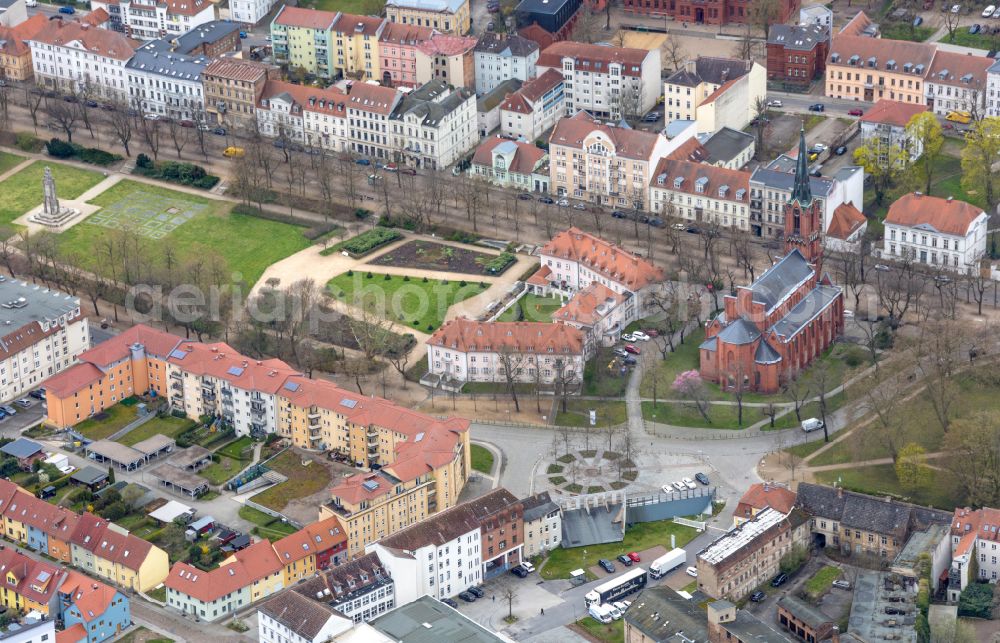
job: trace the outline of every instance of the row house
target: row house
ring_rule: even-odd
[[[7,400],[15,399],[40,385],[43,380],[72,366],[78,355],[90,347],[89,322],[81,310],[79,297],[9,278],[0,283],[0,301],[4,302],[4,319],[6,326],[0,338],[0,398]]]
[[[953,111],[963,111],[978,115],[983,114],[987,96],[987,74],[990,67],[996,62],[993,58],[937,49],[925,80],[926,104],[931,112],[943,117]]]
[[[525,82],[535,77],[540,50],[538,44],[519,35],[488,31],[479,38],[474,50],[476,93],[481,96],[489,93],[504,81],[514,78]]]
[[[565,114],[569,116],[585,111],[596,117],[616,119],[644,114],[655,106],[661,94],[659,51],[580,43],[571,41],[557,41],[540,53],[536,65],[536,74],[540,75],[548,69],[559,71],[565,79]]]
[[[524,539],[523,507],[518,499],[504,488],[498,488],[476,499],[463,503],[369,545],[366,553],[375,553],[395,582],[396,605],[406,605],[424,596],[440,599],[454,596],[508,570],[521,563]]]
[[[729,24],[754,24],[752,4],[747,0],[725,0],[708,4],[694,0],[624,0],[624,12],[631,14],[647,15],[661,18],[669,16],[675,21],[690,23],[718,25]],[[799,10],[800,4],[799,0],[782,0],[774,5],[776,11],[774,22],[787,22],[793,18]]]
[[[801,512],[792,512],[789,516],[768,507],[726,533],[697,553],[696,560],[698,589],[713,598],[738,602],[750,595],[755,589],[779,573],[781,559],[798,547],[805,547],[808,543],[809,535],[808,518]]]
[[[648,186],[657,161],[668,154],[683,141],[678,139],[668,141],[662,134],[617,127],[595,119],[583,110],[574,116],[557,121],[549,140],[550,170],[550,191],[560,197],[567,197],[620,209],[645,209],[648,197]],[[565,100],[569,100],[569,88],[567,83]]]
[[[997,533],[1000,526],[1000,511],[992,508],[973,509],[966,507],[955,509],[950,528],[950,541],[951,565],[948,571],[948,598],[951,603],[957,602],[961,593],[970,583],[987,581],[996,585],[1000,571],[1000,538]]]
[[[25,81],[31,79],[33,72],[30,47],[27,42],[48,25],[48,20],[43,14],[36,14],[30,18],[13,26],[0,25],[0,70],[3,78],[9,81]]]
[[[464,35],[470,32],[471,26],[471,15],[470,0],[387,0],[385,7],[386,17],[389,22],[411,25],[430,27],[445,34]]]
[[[126,64],[126,70],[131,104],[144,114],[153,114],[184,121],[200,121],[203,117],[205,104],[203,92],[202,73],[211,60],[203,56],[192,56],[164,51],[164,41],[152,41],[137,49],[132,59]]]
[[[689,120],[697,122],[697,133],[712,133],[725,127],[741,130],[754,118],[756,102],[766,98],[766,70],[755,62],[738,59],[700,56],[694,60],[690,60],[663,81],[664,108],[667,122],[674,120]]]
[[[280,71],[278,67],[253,61],[234,58],[221,58],[210,62],[202,71],[202,80],[205,106],[208,122],[216,124],[249,129],[255,127],[257,122],[256,107],[262,97],[268,82],[280,79]]]
[[[32,38],[28,40],[36,83],[42,86],[67,93],[82,93],[112,101],[127,102],[129,95],[125,67],[140,43],[118,32],[99,28],[78,20],[65,20],[58,18],[52,20]]]
[[[397,151],[391,129],[390,119],[403,97],[402,93],[395,89],[366,83],[354,83],[349,81],[345,84],[347,119],[347,138],[350,151],[358,155],[388,161],[394,159]]]
[[[443,82],[458,88],[463,88],[473,92],[475,85],[474,49],[476,44],[476,39],[471,37],[442,34],[436,34],[417,46],[416,59],[416,75],[419,84],[435,81]]]
[[[891,205],[886,216],[882,257],[899,260],[907,256],[912,262],[933,268],[940,268],[964,274],[979,274],[980,262],[986,255],[988,216],[981,208],[950,197],[946,199],[916,192],[904,194]]]
[[[355,559],[327,569],[293,586],[290,591],[314,601],[328,605],[355,623],[368,622],[396,607],[395,583],[376,553],[366,553]]]
[[[935,54],[935,46],[931,44],[875,38],[864,35],[854,35],[841,32],[833,36],[826,66],[825,93],[827,97],[873,103],[883,98],[907,103],[924,104],[926,90],[924,83]]]
[[[379,38],[385,26],[388,22],[383,18],[342,13],[338,12],[337,17],[332,26],[329,38],[330,46],[329,53],[330,57],[329,72],[331,77],[348,77],[361,80],[378,80],[382,77],[379,68]]]
[[[129,37],[141,40],[152,40],[167,37],[179,36],[195,28],[213,21],[217,19],[215,4],[208,0],[94,0],[91,5],[92,10],[104,9],[110,17],[106,27],[125,34]]]
[[[56,641],[84,641],[94,643],[115,639],[132,626],[129,598],[121,591],[72,570],[67,572],[57,590],[58,616],[64,631],[57,637]]]
[[[689,161],[664,158],[657,165],[654,177],[650,184],[650,210],[665,217],[677,218],[692,222],[717,225],[746,231],[750,231],[749,203],[750,199],[749,186],[751,173]]]
[[[565,84],[561,73],[550,68],[539,76],[524,83],[519,90],[507,96],[500,106],[499,116],[501,133],[505,136],[530,141],[538,140],[545,132],[550,130],[564,114]]]
[[[874,145],[887,151],[894,147],[906,151],[910,163],[916,161],[923,153],[922,142],[919,138],[909,135],[907,127],[913,117],[929,110],[928,106],[881,99],[859,119],[862,139],[867,145]]]
[[[476,149],[469,171],[470,176],[488,181],[493,184],[523,191],[547,193],[549,180],[547,164],[549,155],[542,149],[531,143],[496,136],[486,140]]]
[[[389,22],[382,31],[379,37],[378,46],[382,76],[382,84],[387,87],[415,87],[421,84],[417,77],[417,58],[418,46],[431,38],[437,32],[431,27]]]
[[[314,10],[284,5],[273,18],[270,27],[273,54],[275,62],[288,64],[289,68],[302,70],[323,77],[332,77],[331,57],[334,51],[331,32],[335,23],[341,14],[334,12]]]
[[[551,498],[548,491],[537,493],[522,500],[524,528],[524,558],[531,558],[542,555],[559,547],[562,540],[562,530],[561,509]]]
[[[582,380],[584,364],[589,354],[585,333],[569,324],[530,321],[510,322],[482,322],[461,318],[445,322],[427,341],[429,373],[450,382],[506,382],[510,371],[510,379],[517,382],[549,386],[577,387]]]
[[[455,163],[478,143],[477,116],[475,95],[470,91],[459,88],[452,88],[443,80],[434,80],[413,91],[404,94],[389,118],[392,141],[393,160],[405,165],[433,170],[439,170]]]
[[[781,84],[787,89],[799,89],[808,88],[813,81],[823,77],[830,41],[831,26],[812,23],[796,25],[776,24],[770,27],[766,44],[767,58],[766,64],[768,81]]]
[[[281,81],[268,81],[265,86],[256,109],[257,126],[260,133],[265,136],[302,144],[306,142],[304,106],[307,101],[305,94],[311,95],[321,91],[309,87]]]

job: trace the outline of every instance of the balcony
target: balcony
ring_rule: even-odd
[[[171,389],[178,392],[182,394],[183,390],[183,385],[179,382],[175,382],[171,384]]]
[[[370,458],[371,457],[378,454],[379,444],[369,444],[368,447],[367,452]]]
[[[222,390],[221,388],[221,394],[223,397],[231,400],[232,396],[232,390],[227,388],[223,388]]]
[[[177,371],[172,371],[169,376],[171,378],[179,381],[182,380],[183,376],[181,372]]]

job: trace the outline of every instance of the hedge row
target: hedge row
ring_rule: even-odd
[[[64,141],[58,138],[53,138],[44,145],[48,154],[52,157],[62,159],[75,158],[86,163],[102,166],[106,166],[123,159],[120,155],[107,152],[98,148],[87,148],[81,145]]]
[[[207,173],[203,167],[194,164],[169,161],[160,162],[156,163],[145,154],[138,155],[134,172],[140,175],[203,189],[211,189],[220,181],[219,177]]]

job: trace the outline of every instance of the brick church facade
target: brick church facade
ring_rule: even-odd
[[[626,13],[656,16],[670,16],[676,21],[720,25],[733,23],[744,24],[752,22],[752,2],[748,0],[623,0],[623,7]],[[799,0],[778,0],[778,15],[773,23],[786,23],[798,12],[800,4]]]
[[[810,189],[804,131],[800,136],[795,182],[791,197],[785,206],[785,256],[750,285],[737,288],[736,294],[725,296],[723,312],[706,325],[706,340],[700,345],[700,372],[703,378],[716,382],[725,388],[734,388],[742,381],[743,389],[767,393],[777,392],[785,379],[808,367],[844,330],[844,300],[842,290],[832,284],[829,275],[823,273],[822,212]]]

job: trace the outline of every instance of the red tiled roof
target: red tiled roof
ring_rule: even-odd
[[[58,398],[66,398],[94,383],[100,381],[104,376],[104,372],[97,367],[90,363],[83,363],[74,365],[46,380],[43,384],[47,392]]]
[[[400,93],[395,89],[378,85],[374,85],[363,82],[352,82],[347,91],[347,108],[385,115],[391,114],[400,97]]]
[[[286,566],[291,563],[339,546],[347,541],[347,537],[336,517],[332,517],[307,525],[298,531],[273,543],[273,549],[280,563]]]
[[[885,223],[911,227],[923,224],[928,225],[942,233],[959,236],[965,236],[973,222],[983,213],[982,209],[962,201],[912,193],[907,193],[898,199],[890,206]]]
[[[176,335],[142,324],[138,324],[115,336],[80,354],[78,358],[79,362],[89,362],[101,367],[106,367],[129,356],[133,345],[138,344],[143,346],[146,354],[165,359],[184,339]]]
[[[615,292],[595,280],[586,287],[577,292],[566,304],[552,314],[553,321],[575,322],[587,326],[593,326],[606,316],[613,308],[625,300],[625,296]]]
[[[863,11],[859,11],[839,32],[841,34],[859,36],[864,30],[867,27],[873,23]]]
[[[628,76],[640,76],[642,62],[653,53],[647,50],[621,47],[614,47],[570,41],[557,41],[541,52],[536,64],[540,68],[544,67],[561,69],[563,58],[573,58],[575,70],[607,74],[607,65],[617,63],[622,65],[622,74]],[[599,70],[597,64],[601,65]]]
[[[572,226],[571,228],[556,235],[538,252],[543,257],[548,256],[580,262],[591,270],[623,285],[634,292],[650,284],[663,281],[665,277],[663,270],[637,255]]]
[[[671,159],[697,162],[701,162],[709,157],[709,151],[700,143],[696,137],[691,137],[683,143],[665,158]]]
[[[99,7],[89,12],[86,16],[85,16],[80,19],[80,21],[95,27],[98,27],[110,20],[110,15],[103,7]]]
[[[418,49],[428,55],[454,56],[459,55],[463,55],[473,50],[477,42],[476,38],[451,35],[437,34],[431,38],[419,44]]]
[[[712,103],[716,100],[732,87],[733,87],[740,78],[734,78],[723,84],[711,94],[703,101],[702,105],[706,105]]]
[[[473,159],[472,164],[493,167],[493,152],[496,147],[505,143],[509,143],[517,147],[513,160],[508,167],[509,172],[527,175],[532,173],[547,153],[533,144],[522,141],[515,141],[497,136],[485,141],[477,147]]]
[[[968,89],[972,91],[983,92],[987,82],[987,71],[996,60],[988,57],[948,51],[938,49],[935,54],[931,65],[926,77],[926,82],[940,84],[944,84]]]
[[[69,595],[71,601],[79,610],[84,621],[88,623],[96,619],[102,618],[108,607],[114,599],[118,592],[112,587],[71,570],[59,589],[61,594]]]
[[[33,39],[37,33],[47,26],[49,21],[44,14],[35,14],[25,21],[13,27],[0,26],[0,52],[6,55],[18,57],[30,53],[30,49],[23,41]]]
[[[68,21],[59,18],[54,20],[50,20],[48,24],[29,40],[49,45],[63,47],[73,42],[79,42],[89,54],[97,56],[122,60],[127,60],[131,58],[135,50],[141,43],[112,30],[95,27],[80,22],[76,20]]]
[[[509,349],[519,352],[559,355],[577,355],[582,353],[584,346],[584,335],[580,330],[566,325],[543,322],[483,322],[462,318],[458,318],[447,322],[437,329],[426,343],[464,352],[493,352]]]
[[[727,200],[737,200],[737,190],[743,190],[742,199],[744,203],[749,203],[749,182],[751,173],[696,162],[663,158],[657,165],[650,183],[650,187],[696,195],[700,194],[714,198],[723,198]],[[702,191],[698,193],[697,182],[702,179],[707,179],[707,183],[703,183]],[[720,196],[719,189],[728,186],[725,196]],[[679,187],[674,187],[677,178],[683,179]]]
[[[213,3],[208,0],[163,0],[167,7],[168,14],[173,14],[193,16],[213,7]]]
[[[303,111],[317,112],[343,116],[345,112],[346,93],[334,86],[323,89],[276,80],[268,80],[265,85],[258,104],[261,109],[268,109],[263,106],[262,100],[271,99],[286,93],[299,107]]]
[[[226,381],[242,389],[275,393],[281,388],[287,378],[299,373],[286,363],[277,359],[258,360],[248,359],[227,344],[221,342],[210,344],[186,341],[168,357],[167,361],[190,373],[200,376],[208,376]]]
[[[767,507],[771,508],[783,514],[788,514],[796,502],[796,493],[785,487],[763,483],[755,483],[743,494],[738,503],[735,515],[742,518],[750,517],[749,509],[760,511]]]
[[[852,203],[848,202],[842,204],[836,208],[832,216],[830,224],[826,232],[827,236],[833,237],[842,240],[846,240],[868,221],[863,214]]]
[[[399,45],[409,45],[414,46],[431,38],[432,35],[436,33],[433,28],[426,26],[421,26],[392,22],[388,22],[382,32],[379,38],[379,43],[387,43]]]
[[[333,25],[332,31],[339,33],[356,34],[371,36],[376,36],[380,28],[385,21],[383,18],[342,13]]]
[[[609,126],[581,110],[574,117],[562,118],[557,122],[549,140],[550,145],[560,145],[582,150],[585,138],[595,132],[601,132],[609,139],[615,148],[614,152],[616,156],[638,160],[652,161],[651,156],[661,136],[657,133]]]
[[[337,16],[336,12],[323,11],[289,6],[285,5],[279,12],[274,21],[278,25],[313,29],[326,30],[332,27]]]
[[[255,81],[267,77],[270,66],[254,61],[231,58],[221,58],[214,60],[207,65],[203,73],[203,77],[213,77],[243,81]]]
[[[545,286],[549,284],[550,281],[548,277],[551,275],[552,271],[548,266],[542,266],[526,280],[528,284]]]
[[[178,562],[173,565],[164,583],[167,588],[188,596],[203,602],[210,602],[227,595],[251,584],[254,579],[250,577],[243,565],[237,562],[226,564],[209,572],[202,571],[186,563]]]
[[[256,580],[262,579],[272,575],[283,569],[284,565],[279,559],[271,543],[266,539],[255,542],[248,547],[234,553],[228,560],[235,560],[235,564],[240,564],[251,579]]]
[[[518,30],[518,35],[534,42],[538,45],[540,50],[544,50],[557,41],[552,34],[536,23]]]
[[[88,640],[88,634],[82,623],[78,622],[64,630],[56,632],[56,643],[86,643]]]
[[[834,65],[843,68],[853,68],[862,73],[869,69],[868,61],[872,56],[877,60],[875,69],[885,71],[888,61],[895,61],[894,73],[905,74],[903,67],[907,62],[914,66],[921,64],[926,68],[931,64],[935,51],[935,46],[930,44],[853,35],[838,34],[833,37],[830,49],[829,65]],[[852,66],[847,63],[854,55],[858,56],[858,64]],[[915,78],[923,78],[923,73],[911,72]],[[831,62],[834,54],[839,56],[839,62]]]
[[[60,578],[63,572],[60,568],[45,561],[39,561],[22,554],[12,547],[5,547],[0,550],[0,578],[4,578],[11,573],[16,579],[16,585],[12,588],[4,579],[3,586],[12,590],[19,595],[39,604],[48,604],[53,597],[59,585]]]
[[[927,105],[881,99],[871,108],[860,117],[859,121],[881,124],[886,124],[898,127],[905,127],[913,116],[928,110]]]
[[[474,500],[468,501],[432,515],[426,519],[384,538],[380,542],[384,547],[411,552],[428,545],[442,545],[462,535],[480,528],[483,522],[499,513],[519,506],[519,501],[506,488],[498,488]]]
[[[549,68],[541,75],[528,81],[516,92],[508,96],[501,106],[501,110],[525,114],[531,113],[534,104],[546,93],[565,80],[558,70]]]

